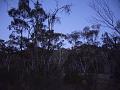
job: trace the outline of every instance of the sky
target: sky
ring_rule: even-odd
[[[86,26],[92,25],[95,22],[92,20],[92,16],[95,16],[95,14],[93,10],[89,7],[89,2],[92,0],[57,0],[59,1],[59,5],[61,6],[67,4],[72,4],[71,10],[71,14],[70,15],[63,13],[59,14],[59,16],[61,19],[61,23],[57,23],[54,28],[55,32],[61,32],[67,34],[65,33],[69,33],[75,30],[81,30]],[[17,5],[17,0],[12,0],[12,1],[8,3],[2,2],[0,2],[1,6],[0,4],[0,39],[3,39],[8,40],[8,38],[10,33],[8,29],[7,28],[10,23],[12,19],[8,16],[7,12],[10,8],[18,6]],[[54,9],[56,5],[56,4],[55,0],[40,0],[42,4],[45,9],[45,10],[49,11],[54,10]],[[118,12],[120,8],[120,2],[118,6],[118,0],[108,0],[110,1],[110,5],[114,12],[115,16],[120,17],[120,12]],[[34,1],[36,0],[32,0]]]

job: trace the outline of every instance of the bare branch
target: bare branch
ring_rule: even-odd
[[[110,8],[108,2],[109,4],[108,0],[92,0],[91,4],[90,2],[90,7],[96,12],[97,16],[97,19],[95,16],[95,20],[96,20],[109,28],[115,31],[119,34],[120,34],[120,30],[116,28],[116,20],[114,15],[111,9]]]
[[[60,13],[63,12],[70,14],[71,8],[70,9],[71,5],[67,5],[59,6],[59,4],[56,0],[56,9],[51,12],[48,13],[48,26],[49,30],[52,30],[54,26],[54,25],[56,22],[60,22],[60,17],[56,16]]]

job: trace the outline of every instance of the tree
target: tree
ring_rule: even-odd
[[[67,39],[70,44],[72,44],[73,47],[80,46],[82,42],[80,40],[80,32],[76,31],[72,31],[74,32],[70,32],[72,33],[67,35]]]
[[[49,30],[45,32],[45,36],[43,36],[44,40],[43,45],[42,43],[42,47],[48,50],[52,51],[58,49],[60,49],[63,45],[64,39],[66,36],[65,35],[61,33],[57,33],[52,30]]]
[[[50,50],[57,50],[60,49],[63,46],[64,39],[67,36],[61,33],[54,33],[51,39],[51,47]],[[48,46],[50,46],[48,45]],[[49,44],[49,43],[48,43]],[[48,50],[49,50],[49,49]]]
[[[2,52],[5,48],[5,41],[1,39],[0,40],[0,52]]]
[[[104,25],[103,26],[107,27],[118,33],[120,36],[120,28],[117,28],[120,26],[119,22],[119,18],[117,21],[116,18],[117,17],[115,17],[113,12],[110,8],[108,0],[92,0],[91,4],[90,2],[90,7],[96,12],[97,16],[98,17],[94,17],[95,20],[100,23]]]
[[[8,11],[9,16],[13,18],[13,20],[12,20],[10,25],[9,26],[9,30],[12,30],[12,33],[16,33],[17,35],[14,34],[14,38],[15,36],[17,40],[18,38],[18,41],[20,41],[19,45],[21,52],[23,49],[23,38],[24,38],[26,37],[22,35],[25,34],[23,32],[27,30],[29,30],[29,26],[27,20],[29,16],[30,15],[28,15],[30,10],[29,5],[29,3],[27,2],[22,1],[24,0],[20,0],[18,4],[18,8],[17,9],[13,8]],[[27,1],[29,0],[25,0]]]
[[[47,19],[48,25],[48,30],[53,30],[55,23],[59,21],[60,23],[60,19],[58,15],[58,14],[64,12],[68,14],[70,14],[71,10],[71,5],[64,5],[60,6],[57,1],[56,3],[56,7],[52,12],[48,12],[47,17],[49,18]]]
[[[119,49],[120,45],[120,37],[113,34],[108,34],[110,33],[105,32],[102,36],[103,47],[109,48],[110,49],[114,48]]]
[[[46,13],[42,7],[42,6],[38,1],[38,0],[36,1],[38,2],[34,3],[34,9],[32,9],[30,13],[30,18],[32,20],[30,20],[32,28],[33,26],[32,39],[35,46],[36,47],[40,46],[38,44],[38,42],[42,43],[43,39],[42,41],[43,38],[40,38],[44,36],[45,32],[45,25],[42,23],[46,21],[45,20],[47,19],[47,17]]]
[[[56,6],[56,9],[51,12],[47,13],[39,2],[38,0],[36,2],[32,2],[34,3],[34,8],[30,8],[29,4],[29,0],[19,0],[18,6],[19,7],[15,9],[15,8],[10,9],[8,13],[9,13],[9,17],[10,15],[13,19],[13,21],[11,21],[11,25],[9,25],[9,29],[13,31],[15,34],[16,32],[15,37],[17,37],[21,43],[20,44],[20,48],[22,51],[23,47],[23,43],[25,39],[26,38],[26,41],[31,41],[28,43],[32,43],[34,44],[34,48],[38,47],[45,48],[47,47],[48,49],[48,51],[52,44],[54,48],[54,46],[52,42],[53,42],[53,38],[55,42],[57,40],[59,39],[55,39],[60,37],[64,36],[62,33],[61,35],[54,32],[54,29],[53,29],[56,22],[57,21],[59,20],[58,15],[60,13],[64,11],[64,12],[69,13],[70,11],[70,5],[64,5],[59,7],[58,3]],[[27,35],[26,36],[23,31],[28,31],[28,33],[26,34],[28,34],[28,38],[27,39],[26,37]],[[45,23],[46,22],[48,23]]]
[[[97,25],[92,25],[90,28],[89,26],[85,27],[81,33],[81,35],[85,41],[86,44],[97,45],[98,45],[98,43],[97,38],[99,33],[100,25],[99,24]]]
[[[71,5],[65,5],[59,6],[58,2],[56,2],[56,7],[52,12],[48,12],[47,17],[47,23],[48,33],[52,32],[51,33],[51,37],[48,37],[48,45],[53,45],[53,47],[56,46],[54,47],[59,46],[56,48],[59,48],[60,43],[62,46],[63,40],[62,41],[59,41],[60,40],[60,36],[61,38],[65,37],[63,38],[67,37],[63,34],[58,33],[54,33],[54,27],[56,23],[56,22],[60,22],[60,16],[59,18],[58,14],[64,12],[68,14],[70,14],[71,8],[70,10]],[[53,42],[54,40],[57,44],[58,41],[60,42],[58,44],[54,45],[56,43],[52,44],[50,43]]]

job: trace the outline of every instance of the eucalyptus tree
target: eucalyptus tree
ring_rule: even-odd
[[[33,28],[32,35],[32,40],[35,46],[36,47],[41,46],[42,43],[43,41],[44,36],[46,31],[44,23],[47,18],[46,12],[45,11],[42,6],[39,2],[40,1],[36,0],[38,1],[34,3],[34,7],[32,10],[31,8],[30,17],[31,20],[30,21]],[[39,43],[40,45],[38,45]]]
[[[52,36],[48,38],[48,42],[47,45],[48,43],[47,48],[49,50],[53,50],[51,51],[55,50],[59,50],[63,45],[63,43],[65,39],[63,39],[67,36],[65,34],[53,32],[54,33],[50,35]],[[49,40],[50,38],[50,42]],[[48,34],[48,33],[47,32],[47,34]]]
[[[60,33],[55,33],[54,31],[54,27],[57,22],[60,22],[60,19],[59,14],[65,12],[66,14],[70,14],[71,10],[71,5],[67,4],[69,5],[64,5],[60,6],[58,2],[56,2],[56,8],[50,12],[47,13],[47,30],[49,31],[46,31],[50,34],[51,32],[51,37],[48,36],[48,43],[49,45],[53,45],[53,48],[54,47],[58,46],[58,49],[60,44],[62,45],[62,44],[64,40],[62,39],[66,37],[64,34]],[[56,46],[55,44],[54,46],[55,43],[54,44],[51,42],[57,42],[56,43]],[[59,43],[57,43],[58,42],[59,40]]]
[[[0,40],[0,52],[4,52],[3,51],[5,48],[5,41],[1,39]]]
[[[105,32],[102,36],[103,47],[109,48],[110,49],[115,48],[119,49],[120,47],[120,37],[113,34],[108,34],[110,33]]]
[[[120,22],[118,21],[120,21],[117,17],[117,20],[115,15],[114,14],[114,13],[110,7],[109,0],[92,0],[90,4],[90,6],[95,12],[97,16],[93,18],[97,21],[97,22],[102,24],[103,26],[107,27],[112,30],[115,31],[119,36],[120,34]]]
[[[80,46],[82,43],[80,40],[81,37],[80,32],[76,31],[74,31],[69,34],[67,34],[67,39],[70,44],[72,44],[73,47]]]
[[[97,40],[100,28],[100,25],[93,25],[90,27],[88,26],[84,28],[82,32],[81,31],[81,35],[83,38],[85,43],[88,44],[93,45],[97,45],[98,43],[98,41]]]
[[[29,0],[24,0],[26,1],[22,0],[19,0],[18,7],[17,8],[13,8],[8,11],[9,16],[13,18],[12,19],[10,26],[9,24],[9,30],[12,30],[12,34],[13,32],[16,38],[17,36],[19,43],[20,41],[19,46],[19,47],[22,52],[23,48],[23,41],[26,39],[22,39],[26,37],[23,35],[25,33],[23,32],[29,30],[29,26],[30,27],[27,21],[27,20],[29,16],[30,9],[29,6],[29,2],[25,2]]]
[[[63,12],[67,13],[65,14],[70,14],[71,10],[71,5],[68,4],[60,6],[58,2],[56,4],[56,8],[50,12],[49,11],[47,15],[48,17],[47,21],[48,25],[48,30],[53,30],[54,28],[55,23],[56,25],[56,22],[60,22],[60,17],[58,15]]]

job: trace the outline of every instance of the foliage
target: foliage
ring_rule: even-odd
[[[82,42],[80,40],[80,32],[74,31],[75,32],[71,32],[71,34],[68,34],[67,37],[69,43],[72,44],[73,47],[79,46]]]
[[[120,36],[116,34],[112,34],[105,32],[102,36],[101,43],[103,44],[99,45],[98,37],[99,39],[100,24],[90,26],[86,26],[82,31],[74,31],[66,35],[62,33],[55,32],[54,26],[58,18],[59,13],[63,11],[70,13],[70,5],[63,5],[62,7],[58,7],[52,12],[47,13],[39,2],[34,3],[34,7],[32,9],[29,5],[29,0],[20,0],[17,8],[13,8],[8,11],[9,16],[12,18],[11,24],[10,24],[8,29],[12,31],[9,37],[9,40],[7,41],[0,39],[0,90],[51,90],[49,89],[58,90],[70,90],[71,88],[74,90],[78,89],[85,90],[99,90],[99,88],[104,87],[100,90],[106,90],[106,88],[113,88],[117,90],[117,86],[113,87],[114,84],[120,84],[120,59],[119,61],[120,55]],[[68,41],[71,45],[72,43],[72,48],[68,49],[63,47],[64,41]],[[119,28],[119,21],[116,25],[117,31]]]
[[[100,25],[93,25],[90,27],[85,27],[81,33],[82,36],[85,41],[85,43],[93,45],[96,45],[94,44],[98,45],[98,44],[97,40],[100,28]]]

